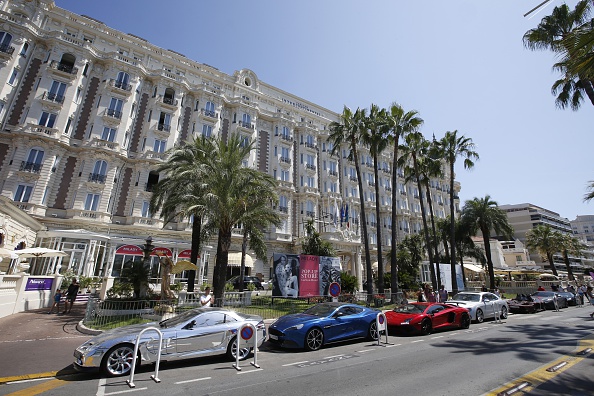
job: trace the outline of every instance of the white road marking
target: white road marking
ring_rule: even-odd
[[[98,388],[96,395],[97,396],[104,396],[105,390],[106,379],[104,378],[99,379]]]
[[[410,342],[412,343],[416,343],[425,341],[421,339],[419,339],[421,340],[416,340]]]
[[[132,392],[145,390],[149,389],[146,387],[142,387],[144,388],[134,388],[127,390],[120,391],[108,393],[105,393],[104,396],[106,396],[120,394]]]
[[[286,364],[282,365],[282,367],[292,366],[295,365],[307,363],[309,361],[300,361],[302,362],[298,362]]]
[[[389,344],[391,345],[387,345],[384,347],[388,348],[403,345],[401,344]]]
[[[256,372],[261,371],[263,371],[262,367],[257,369],[246,371],[238,371],[237,374],[239,375],[243,374]]]
[[[432,339],[437,339],[445,337],[443,336],[436,336],[434,337],[430,338]]]
[[[53,379],[56,377],[45,377],[47,378],[42,378],[30,379],[14,381],[6,382],[7,386],[9,384],[15,384],[31,382],[37,381],[41,381]]]
[[[338,354],[340,355],[336,355],[322,358],[323,359],[331,359],[337,357],[344,356],[344,354]]]
[[[183,381],[175,382],[175,384],[181,384],[200,381],[211,379],[211,377],[202,377],[204,378],[200,378],[188,380]]]
[[[367,349],[369,350],[364,350],[356,351],[356,353],[364,353],[369,352],[374,350],[376,349]]]

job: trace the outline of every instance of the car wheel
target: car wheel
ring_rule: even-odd
[[[507,319],[508,315],[508,311],[506,306],[502,306],[501,311],[501,319]]]
[[[317,328],[311,328],[307,333],[305,337],[305,349],[311,351],[315,351],[320,349],[323,344],[324,339],[324,335],[321,329]]]
[[[377,328],[377,324],[376,320],[375,320],[370,323],[368,333],[368,338],[371,340],[377,340],[379,336]]]
[[[479,308],[476,313],[476,320],[478,323],[482,323],[484,320],[484,315],[483,311]]]
[[[105,375],[109,377],[123,376],[130,373],[133,363],[134,346],[130,344],[120,344],[111,348],[105,355],[101,363],[101,369]],[[140,366],[140,354],[137,355],[136,367]]]
[[[229,359],[234,361],[237,360],[237,337],[234,337],[229,343],[228,345],[226,354]],[[239,361],[247,359],[251,351],[251,348],[241,348],[240,350]]]
[[[423,335],[427,335],[431,333],[432,331],[432,325],[431,320],[427,319],[424,319],[421,323],[421,332]]]
[[[471,321],[470,317],[468,314],[464,313],[461,318],[460,323],[460,327],[463,329],[467,329],[470,327]]]

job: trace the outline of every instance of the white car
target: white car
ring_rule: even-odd
[[[452,300],[448,300],[447,303],[452,303],[468,309],[472,320],[481,323],[486,318],[495,318],[497,312],[499,312],[500,318],[504,319],[508,317],[509,307],[507,301],[490,292],[476,292],[466,291],[464,292],[460,292],[453,297]]]

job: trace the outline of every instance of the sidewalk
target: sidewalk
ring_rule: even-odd
[[[19,313],[0,318],[0,353],[3,357],[0,361],[0,371],[2,377],[16,376],[57,371],[71,367],[73,359],[73,352],[76,347],[92,336],[80,333],[76,328],[77,323],[84,317],[86,303],[76,302],[69,314],[47,314],[48,308],[33,310]]]

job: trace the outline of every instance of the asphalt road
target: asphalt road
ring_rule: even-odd
[[[54,395],[77,394],[105,396],[133,392],[145,395],[232,395],[258,395],[265,394],[284,395],[307,394],[332,395],[470,395],[592,395],[594,388],[594,351],[581,355],[576,354],[594,347],[594,321],[589,316],[591,308],[570,308],[558,312],[548,311],[530,315],[514,315],[501,323],[489,322],[471,325],[470,329],[440,332],[427,336],[389,337],[389,344],[380,346],[368,341],[358,341],[329,346],[315,352],[288,351],[273,349],[265,343],[257,357],[259,369],[245,361],[241,363],[242,371],[236,371],[224,357],[194,359],[180,362],[162,362],[159,373],[160,383],[153,382],[149,376],[154,373],[154,365],[144,366],[136,373],[134,381],[136,388],[130,390],[125,381],[128,377],[103,380],[99,375],[81,374],[69,375],[67,369],[56,377],[0,384],[0,394]],[[64,365],[40,349],[40,343],[35,355],[24,354],[26,362],[44,361],[43,371],[65,369]],[[71,359],[73,348],[86,338],[82,337],[70,347],[73,340],[69,338],[44,341],[53,345],[64,345],[61,353]],[[0,343],[1,353],[4,357],[5,343]],[[26,350],[30,342],[21,342]]]

